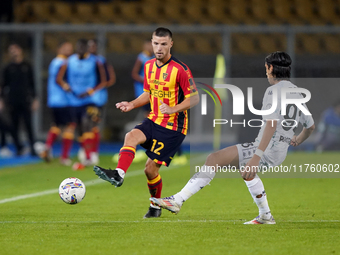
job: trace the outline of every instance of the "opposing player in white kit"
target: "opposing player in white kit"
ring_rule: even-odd
[[[149,199],[155,204],[176,214],[179,212],[183,202],[204,187],[209,184],[216,174],[210,167],[234,166],[239,168],[242,178],[244,179],[248,189],[259,209],[259,216],[252,220],[243,224],[276,224],[269,208],[266,193],[262,182],[257,173],[261,168],[278,166],[283,162],[286,157],[289,145],[296,146],[305,141],[311,134],[315,128],[314,122],[312,116],[304,113],[294,104],[288,104],[286,107],[286,115],[281,115],[281,92],[283,88],[297,88],[294,84],[289,81],[291,66],[291,58],[286,52],[274,52],[266,57],[265,61],[266,73],[270,86],[266,91],[263,99],[262,110],[268,110],[272,108],[274,94],[277,90],[277,107],[273,114],[263,115],[263,122],[265,123],[261,128],[257,137],[253,143],[239,144],[225,148],[219,151],[210,154],[199,172],[194,175],[180,192],[170,197],[162,198],[158,199],[153,197]],[[300,93],[292,92],[287,92],[287,99],[300,99],[304,97]],[[303,126],[303,130],[296,136],[294,135],[295,125],[300,122]],[[306,105],[303,105],[308,112]]]

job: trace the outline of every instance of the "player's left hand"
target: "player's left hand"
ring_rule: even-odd
[[[94,89],[89,89],[85,92],[84,92],[77,96],[80,98],[84,98],[89,96],[93,94],[95,91]]]
[[[298,136],[294,135],[291,140],[290,145],[294,146],[295,147],[299,145],[299,143],[297,141],[297,137]]]
[[[84,92],[78,95],[78,98],[85,98],[89,96],[89,94],[86,90],[86,92]]]
[[[255,156],[253,157],[252,157],[244,168],[240,170],[241,175],[243,179],[248,180],[252,180],[256,175],[258,171],[258,167],[260,159],[260,158]]]
[[[163,102],[164,101],[160,100],[161,104],[159,108],[162,114],[167,114],[171,115],[170,114],[174,113],[173,109],[171,109],[173,108]]]

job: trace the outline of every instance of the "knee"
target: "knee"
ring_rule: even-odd
[[[212,152],[214,153],[209,154],[206,160],[206,163],[205,164],[209,166],[215,165],[216,164],[217,156],[215,152]]]
[[[125,138],[125,143],[134,143],[132,144],[136,143],[137,139],[137,138],[134,133],[135,132],[129,131],[131,132],[126,133]]]
[[[155,162],[148,160],[145,165],[145,167],[144,172],[148,179],[152,179],[156,177],[158,173],[159,168]]]

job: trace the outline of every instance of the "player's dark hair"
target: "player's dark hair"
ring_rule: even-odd
[[[164,37],[169,36],[170,39],[172,39],[172,33],[169,29],[162,27],[157,28],[154,32],[154,35],[160,37]]]
[[[98,44],[98,40],[96,39],[91,39],[88,41],[91,41],[95,43],[97,46]]]
[[[66,43],[72,43],[70,41],[66,40],[62,40],[58,42],[58,48],[60,48]]]
[[[278,51],[270,54],[265,58],[265,61],[269,67],[269,65],[273,66],[273,69],[272,74],[275,78],[280,79],[285,79],[290,78],[291,72],[291,65],[292,61],[290,57],[287,53]]]
[[[87,42],[89,42],[85,39],[81,38],[82,39],[78,39],[77,42],[78,45],[87,46]]]
[[[14,41],[12,42],[10,42],[9,46],[8,44],[8,48],[11,46],[17,46],[19,48],[23,50],[23,48],[18,42]]]

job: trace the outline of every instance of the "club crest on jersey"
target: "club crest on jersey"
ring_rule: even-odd
[[[167,76],[168,78],[168,73],[163,73],[163,80],[166,80]]]

